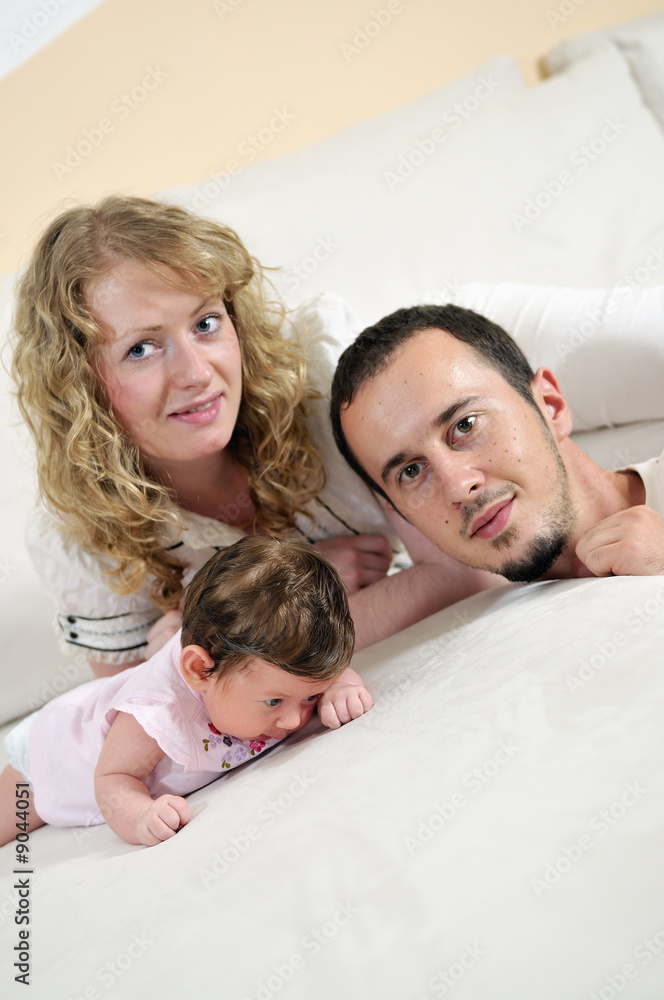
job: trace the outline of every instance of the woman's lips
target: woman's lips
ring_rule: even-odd
[[[471,536],[484,539],[492,539],[502,532],[506,527],[510,519],[514,497],[493,506],[477,518],[481,526],[471,532]]]
[[[198,426],[207,424],[213,422],[219,414],[222,398],[222,394],[220,393],[210,401],[182,411],[169,414],[169,418],[181,422]]]

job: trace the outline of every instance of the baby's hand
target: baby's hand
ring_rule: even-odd
[[[373,704],[371,696],[357,673],[348,668],[340,676],[323,694],[318,703],[318,712],[321,722],[326,726],[333,729],[340,728],[341,725],[361,716],[371,708]]]
[[[164,794],[151,802],[136,818],[136,834],[138,842],[146,846],[153,846],[174,836],[180,826],[186,825],[190,819],[190,808],[184,798],[170,794]]]

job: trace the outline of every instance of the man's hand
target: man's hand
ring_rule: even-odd
[[[649,506],[637,505],[618,512],[599,522],[583,535],[576,546],[576,555],[592,576],[627,576],[664,575],[664,520]],[[581,572],[577,575],[587,575]]]
[[[186,825],[190,819],[190,808],[184,798],[170,794],[165,794],[150,802],[136,817],[136,841],[146,846],[153,846],[174,836],[180,826]]]
[[[340,728],[343,724],[361,716],[371,708],[373,704],[371,696],[364,686],[362,680],[356,672],[348,668],[340,676],[323,694],[318,704],[318,712],[321,722],[330,729]]]
[[[392,557],[391,549],[386,537],[380,534],[360,534],[358,535],[338,536],[315,543],[315,547],[321,551],[338,572],[349,594],[355,593],[359,590],[384,578],[391,563]]]

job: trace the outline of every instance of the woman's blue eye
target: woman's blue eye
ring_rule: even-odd
[[[217,314],[211,314],[204,317],[199,320],[196,325],[198,332],[205,334],[218,331],[221,325],[221,317]]]
[[[132,346],[127,353],[127,356],[133,358],[144,358],[146,355],[145,350],[148,345],[144,342],[140,342]]]
[[[265,701],[266,705],[271,708],[276,707],[281,703],[282,699],[278,698],[272,698],[274,699],[269,699]]]

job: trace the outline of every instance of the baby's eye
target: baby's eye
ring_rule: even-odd
[[[280,698],[272,698],[274,699],[269,699],[264,702],[268,707],[272,708],[276,707],[281,703],[282,699]]]
[[[217,333],[221,326],[221,318],[219,314],[210,314],[200,319],[196,324],[196,331],[204,334]]]
[[[310,696],[305,699],[308,702],[315,702],[320,697],[319,693],[314,695]]]

